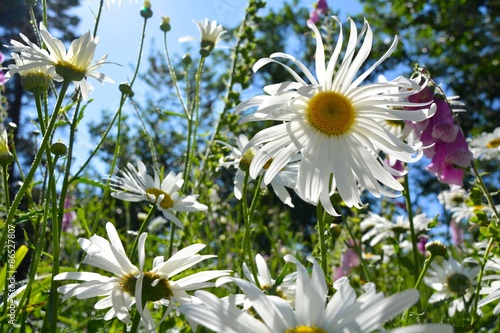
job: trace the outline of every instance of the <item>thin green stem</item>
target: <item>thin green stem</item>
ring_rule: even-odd
[[[366,264],[366,260],[363,257],[361,246],[360,247],[361,242],[360,242],[356,239],[348,222],[346,220],[345,225],[346,227],[350,236],[353,241],[353,247],[356,253],[360,259],[362,269],[364,273],[366,281],[372,281],[371,276],[368,269]]]
[[[494,220],[492,221],[496,224],[500,222],[497,221],[500,221],[500,216],[492,197],[487,188],[479,172],[478,171],[474,161],[471,165],[474,174],[478,183],[486,198],[489,205],[496,217],[496,221]]]
[[[10,205],[10,200],[9,187],[8,180],[9,176],[8,171],[8,165],[2,165],[3,181],[3,185],[5,197],[5,207],[9,207]]]
[[[114,172],[115,166],[116,166],[120,149],[120,145],[119,145],[121,134],[121,115],[123,103],[121,103],[119,109],[117,113],[117,132],[114,151],[113,155],[113,159],[110,167],[108,180],[103,192],[103,197],[107,197],[110,190],[109,182]],[[91,232],[94,233],[97,228],[98,222],[104,208],[104,204],[101,203],[97,214],[92,226]],[[122,95],[122,100],[124,103],[125,97]]]
[[[426,273],[432,262],[436,257],[437,256],[431,253],[429,257],[424,261],[424,265],[422,270],[415,284],[414,289],[419,290],[420,285]],[[410,311],[409,307],[405,312],[403,316],[403,326],[407,326],[409,318]]]
[[[98,11],[97,15],[95,19],[95,22],[93,34],[94,38],[97,36],[98,27],[100,22],[101,15],[104,2],[104,0],[100,0],[99,8]]]
[[[414,280],[417,281],[419,276],[420,268],[419,252],[417,242],[418,244],[417,236],[415,230],[414,224],[412,204],[411,199],[409,186],[409,182],[408,173],[404,177],[404,188],[403,192],[406,204],[409,222],[410,226],[410,230],[412,245],[412,250],[414,261]]]
[[[42,136],[45,135],[46,130],[45,125],[45,121],[46,119],[43,113],[43,111],[41,101],[41,97],[40,93],[36,92],[37,93],[34,93],[36,108],[39,119],[40,129],[42,133]]]
[[[166,31],[164,34],[164,44],[165,54],[169,71],[169,74],[171,78],[173,84],[176,90],[176,93],[185,114],[188,119],[190,118],[189,112],[188,109],[180,92],[180,90],[176,76],[175,71],[172,65],[168,50],[167,35]],[[188,75],[188,71],[186,68],[186,78]]]
[[[131,257],[135,252],[137,248],[140,235],[144,232],[151,219],[157,211],[157,206],[153,205],[144,221],[142,222],[140,228],[139,228],[137,236],[129,253],[129,257]]]
[[[77,179],[80,175],[86,168],[87,166],[100,149],[106,139],[114,124],[116,120],[121,113],[121,110],[123,105],[126,98],[123,94],[122,94],[119,108],[115,114],[103,135],[100,141],[96,146],[87,159],[82,165],[72,178],[71,182]]]
[[[66,198],[71,180],[70,179],[70,172],[72,165],[73,158],[72,157],[74,146],[75,137],[77,124],[77,120],[79,117],[80,108],[81,104],[81,100],[79,100],[75,109],[72,120],[70,124],[70,130],[68,146],[66,158],[66,163],[64,176],[63,180],[60,194],[59,207],[59,218],[61,219],[60,224],[62,230],[62,220],[64,215],[65,203]]]
[[[49,311],[50,331],[52,333],[56,333],[57,322],[58,302],[59,300],[57,291],[58,283],[54,278],[59,272],[60,244],[61,238],[60,240],[61,224],[62,220],[58,217],[57,196],[56,184],[54,172],[57,161],[57,158],[52,161],[49,157],[49,167],[50,171],[49,176],[49,191],[51,191],[50,200],[51,204],[52,220],[53,250],[52,280],[50,292],[49,303],[51,306]],[[48,147],[47,149],[47,155],[50,154]]]
[[[201,74],[204,66],[205,58],[204,56],[200,60],[196,75],[195,84],[195,90],[194,103],[192,104],[192,108],[189,112],[190,116],[188,119],[188,133],[187,144],[186,159],[184,165],[184,172],[183,176],[184,180],[182,190],[184,193],[188,189],[189,183],[189,178],[191,174],[191,167],[195,152],[197,131],[199,114],[199,99],[201,80]]]
[[[171,257],[173,253],[174,239],[176,226],[174,222],[173,224],[171,221],[171,227],[170,238],[168,254],[169,258]]]
[[[43,137],[41,144],[30,169],[22,185],[14,199],[13,203],[8,212],[5,223],[0,242],[0,248],[4,248],[7,236],[8,225],[12,222],[19,206],[26,192],[31,186],[35,173],[47,148],[56,124],[59,112],[67,90],[71,81],[64,79],[58,99],[45,134]]]
[[[240,49],[245,33],[245,29],[248,21],[251,15],[248,10],[247,10],[244,18],[239,28],[237,35],[237,39],[234,52],[232,54],[231,64],[230,67],[226,93],[223,99],[224,101],[228,101],[231,93],[233,90],[234,81],[234,77],[236,73],[236,66]],[[202,160],[202,164],[199,178],[195,186],[196,186],[197,188],[198,184],[203,184],[206,176],[206,172],[207,162],[212,150],[218,134],[222,127],[222,120],[230,108],[226,102],[222,111],[220,114],[209,142],[205,151],[204,157]]]
[[[260,289],[260,285],[257,274],[257,268],[254,259],[252,251],[252,247],[250,239],[251,229],[251,221],[253,214],[251,216],[247,203],[247,187],[249,179],[249,173],[247,171],[245,175],[242,193],[242,197],[241,202],[245,225],[245,231],[242,252],[247,254],[242,257],[246,258],[250,265],[250,268],[256,284]],[[256,186],[255,191],[260,191],[260,180],[258,186]],[[252,201],[251,208],[254,204],[255,200]],[[256,208],[251,209],[252,212]],[[262,176],[258,179],[261,180]],[[254,199],[255,199],[255,192],[254,194]]]
[[[325,275],[328,276],[327,253],[327,249],[325,235],[325,217],[322,205],[319,202],[316,207],[316,211],[318,227],[318,233],[320,250],[321,262],[321,266]]]
[[[137,77],[141,61],[142,56],[142,52],[144,44],[144,42],[146,34],[147,18],[144,18],[143,28],[142,30],[141,39],[140,43],[139,50],[138,58],[134,74],[130,84],[130,87],[132,87]]]

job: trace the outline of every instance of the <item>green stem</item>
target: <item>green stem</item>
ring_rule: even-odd
[[[108,126],[102,137],[100,141],[94,149],[87,159],[80,168],[75,174],[72,178],[71,181],[72,181],[76,180],[85,169],[92,159],[97,153],[100,149],[106,139],[114,124],[116,120],[121,113],[121,110],[123,105],[126,98],[127,97],[123,95],[122,94],[119,108]]]
[[[250,265],[250,268],[256,284],[260,289],[260,284],[258,278],[257,269],[252,252],[252,247],[250,239],[251,229],[251,219],[253,215],[254,205],[256,195],[254,192],[254,198],[252,202],[250,212],[247,204],[247,188],[249,177],[249,173],[246,171],[245,175],[241,201],[245,225],[245,231],[242,252],[247,254],[242,257],[246,258]],[[263,177],[259,177],[258,186],[254,190],[260,192],[260,182]],[[250,214],[251,210],[252,214]]]
[[[49,177],[49,190],[51,191],[50,200],[46,201],[51,201],[52,223],[53,245],[53,256],[52,279],[50,292],[49,303],[51,306],[49,311],[50,315],[49,322],[50,320],[50,332],[52,333],[56,332],[58,305],[59,298],[57,292],[58,282],[53,279],[59,272],[60,244],[60,238],[61,224],[62,220],[58,217],[57,196],[56,183],[54,174],[55,166],[57,162],[57,158],[52,161],[51,158],[48,158],[50,172]],[[47,155],[50,153],[47,148]]]
[[[138,245],[138,241],[140,236],[145,230],[149,222],[156,212],[158,208],[154,205],[153,205],[144,221],[142,223],[138,231],[138,233],[133,245],[129,253],[129,257],[132,257],[136,250]]]
[[[354,234],[351,229],[348,222],[346,221],[345,225],[351,238],[353,241],[353,247],[356,252],[356,253],[360,259],[361,264],[363,272],[364,272],[365,278],[368,281],[372,281],[371,276],[367,267],[365,259],[363,258],[361,246],[360,247],[361,242],[357,239],[355,238]]]
[[[239,28],[237,35],[237,39],[235,49],[232,55],[231,63],[230,67],[226,93],[223,99],[226,103],[219,117],[215,126],[215,130],[212,135],[208,145],[207,145],[201,167],[200,176],[196,184],[196,188],[199,184],[203,184],[206,176],[206,172],[207,162],[210,155],[219,132],[220,132],[223,123],[222,120],[225,116],[228,111],[231,107],[228,103],[231,92],[233,91],[234,77],[236,73],[236,66],[238,59],[238,55],[243,41],[243,37],[245,34],[245,29],[249,19],[251,16],[250,12],[247,9],[245,12],[245,16]]]
[[[168,50],[167,35],[166,31],[164,34],[164,44],[165,54],[169,71],[169,74],[171,78],[173,84],[176,90],[176,93],[185,114],[189,121],[190,115],[187,107],[182,97],[176,76],[175,71],[172,65]],[[186,78],[187,76],[188,71],[186,68]]]
[[[147,18],[144,18],[144,20],[141,38],[139,50],[138,60],[137,63],[133,77],[133,78],[130,84],[130,87],[132,87],[137,77],[141,61],[142,56],[142,52],[145,38],[146,34]]]
[[[189,185],[188,181],[191,174],[191,167],[195,152],[197,137],[197,129],[199,121],[199,100],[201,80],[201,74],[204,66],[205,58],[203,56],[200,60],[195,79],[195,91],[194,102],[192,108],[190,111],[190,116],[188,120],[188,138],[187,147],[186,158],[184,166],[184,181],[182,189],[183,193],[187,191]]]
[[[67,90],[71,81],[64,79],[58,99],[45,134],[43,137],[41,144],[30,169],[22,185],[14,199],[13,203],[8,212],[0,241],[0,248],[4,248],[7,236],[8,225],[13,222],[14,217],[21,202],[26,192],[31,186],[35,173],[39,166],[42,158],[45,153],[55,127],[60,109]]]
[[[403,192],[406,204],[409,222],[410,226],[410,230],[412,245],[412,250],[414,261],[414,280],[417,281],[419,276],[420,268],[419,255],[417,235],[416,234],[414,225],[412,205],[409,187],[409,182],[408,173],[404,177],[404,188]]]
[[[109,191],[110,191],[109,180],[112,176],[117,162],[118,156],[120,149],[120,145],[119,145],[121,134],[121,115],[123,103],[126,97],[122,95],[122,102],[117,113],[117,134],[115,143],[115,147],[113,155],[113,159],[110,167],[108,180],[104,189],[103,193],[103,197],[107,197]],[[104,203],[101,203],[97,214],[92,226],[91,230],[92,234],[96,232],[98,222],[104,208]]]
[[[316,209],[318,228],[319,243],[321,260],[321,266],[325,275],[328,276],[327,253],[327,249],[325,235],[325,218],[324,211],[322,205],[318,202]]]
[[[10,197],[9,190],[8,177],[9,179],[8,170],[8,165],[2,165],[3,181],[5,196],[5,207],[9,207],[10,205]]]
[[[175,234],[175,230],[176,226],[174,222],[173,224],[171,221],[170,226],[171,224],[170,240],[168,254],[169,259],[172,256],[173,252],[174,238]]]
[[[94,38],[95,38],[97,34],[98,28],[100,21],[102,10],[104,2],[104,0],[101,0],[100,3],[97,15],[95,19],[95,24],[93,34]]]
[[[414,289],[419,290],[420,285],[426,273],[432,262],[436,257],[437,256],[431,253],[428,259],[425,260],[423,268],[415,284]],[[410,311],[409,307],[405,312],[403,316],[403,326],[407,326],[409,318]]]
[[[479,172],[478,171],[476,166],[475,161],[471,163],[472,169],[482,191],[485,196],[490,207],[493,211],[496,217],[496,220],[493,219],[493,223],[497,224],[500,220],[500,216],[492,197],[487,188]]]

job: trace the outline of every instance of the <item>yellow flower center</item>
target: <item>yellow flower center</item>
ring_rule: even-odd
[[[318,92],[308,103],[306,112],[309,123],[321,132],[327,135],[340,135],[345,133],[350,130],[354,123],[356,116],[356,111],[349,99],[343,95],[332,91]]]
[[[285,333],[326,333],[326,331],[321,328],[315,326],[311,326],[307,325],[308,326],[302,325],[289,329],[287,329]]]
[[[498,148],[496,147],[500,146],[500,138],[496,138],[490,141],[486,144],[487,148],[493,149],[494,148]]]
[[[155,188],[148,188],[145,193],[149,194],[154,195],[156,199],[155,201],[150,203],[156,204],[160,196],[163,195],[163,199],[162,200],[159,204],[164,209],[172,208],[174,204],[174,202],[169,194],[159,189]]]
[[[142,298],[144,302],[148,301],[152,302],[157,301],[161,299],[170,299],[173,295],[173,293],[168,280],[155,273],[149,271],[144,273],[142,288]],[[122,277],[121,278],[119,284],[123,292],[125,292],[134,297],[135,297],[136,285],[137,278],[133,272]]]

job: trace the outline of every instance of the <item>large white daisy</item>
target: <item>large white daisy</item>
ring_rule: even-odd
[[[424,283],[437,291],[428,299],[429,303],[433,303],[447,299],[456,296],[460,296],[449,303],[448,313],[450,317],[454,316],[457,311],[461,312],[465,310],[464,298],[467,303],[473,296],[476,283],[476,276],[480,270],[479,265],[471,260],[465,261],[461,264],[452,258],[447,259],[449,260],[444,260],[440,263],[433,261],[424,279]]]
[[[323,272],[315,259],[309,259],[313,262],[312,277],[307,273],[307,269],[291,256],[285,256],[286,260],[297,264],[297,288],[295,308],[280,297],[266,295],[253,284],[245,280],[234,278],[234,280],[247,296],[260,319],[254,317],[207,292],[202,291],[196,292],[195,296],[200,300],[202,304],[192,303],[181,306],[180,309],[186,316],[216,332],[233,333],[326,333],[371,332],[381,328],[383,323],[399,314],[418,300],[420,294],[415,290],[407,290],[384,299],[383,293],[376,292],[374,284],[368,283],[365,287],[365,293],[358,298],[346,277],[342,278],[334,282],[334,287],[338,291],[328,300],[327,287]],[[453,332],[452,328],[446,324],[442,326],[427,326],[427,332]],[[418,332],[423,330],[413,330]]]
[[[141,234],[138,243],[138,251],[139,267],[133,265],[126,255],[123,245],[116,230],[112,224],[108,222],[106,226],[109,241],[99,236],[95,235],[88,239],[79,238],[79,243],[87,255],[82,262],[114,274],[113,278],[91,272],[67,272],[56,275],[54,280],[79,280],[84,282],[77,284],[69,284],[59,287],[58,291],[63,294],[63,302],[74,295],[79,299],[86,299],[94,297],[105,296],[94,305],[95,309],[104,309],[111,308],[105,315],[103,320],[109,320],[115,317],[125,323],[131,323],[129,309],[135,304],[144,324],[149,331],[154,330],[157,326],[147,305],[142,306],[148,302],[154,303],[156,307],[168,306],[160,322],[179,304],[189,303],[193,297],[185,292],[215,285],[210,280],[228,275],[231,271],[223,270],[202,271],[185,276],[185,271],[202,261],[217,256],[197,254],[206,246],[202,244],[195,244],[179,250],[165,262],[162,255],[154,258],[152,270],[144,271],[146,233]],[[183,277],[175,280],[172,278],[181,273]]]
[[[92,77],[100,82],[105,82],[114,83],[111,79],[105,75],[97,71],[106,61],[108,55],[104,55],[99,61],[92,63],[95,51],[99,38],[95,37],[88,30],[84,35],[73,41],[67,52],[62,41],[52,36],[42,22],[40,22],[40,32],[42,39],[48,50],[41,48],[32,42],[22,33],[19,35],[25,44],[11,39],[12,46],[7,46],[12,50],[20,53],[20,58],[25,59],[27,63],[17,66],[18,70],[21,71],[42,66],[47,66],[54,68],[55,72],[63,78],[73,81],[80,90],[83,98],[87,100],[90,88],[85,78],[88,76]]]
[[[135,303],[135,294],[126,288],[127,281],[136,276],[142,271],[144,260],[144,242],[147,234],[143,233],[140,237],[139,245],[138,249],[140,261],[140,267],[133,265],[126,254],[123,245],[115,228],[112,223],[108,222],[106,226],[109,241],[100,236],[95,235],[88,239],[80,238],[78,242],[87,255],[82,262],[114,274],[113,277],[104,276],[100,274],[91,272],[69,272],[61,273],[55,276],[53,280],[79,280],[84,282],[77,284],[67,284],[58,288],[58,291],[63,294],[63,301],[64,301],[75,295],[78,299],[86,299],[101,296],[105,296],[94,305],[95,309],[111,309],[104,315],[104,320],[109,320],[116,317],[123,322],[127,323],[131,323],[129,312],[129,308]]]
[[[222,141],[216,141],[221,144],[222,144],[230,150],[230,153],[219,160],[220,165],[227,168],[231,167],[231,166],[237,169],[234,181],[234,194],[237,199],[241,201],[244,184],[245,173],[248,172],[251,162],[255,153],[255,149],[250,149],[243,153],[244,147],[248,144],[249,140],[244,134],[240,134],[236,141],[237,146],[235,147],[228,144]],[[286,188],[295,188],[298,168],[299,166],[297,162],[293,162],[286,165],[272,180],[270,184],[274,192],[283,203],[291,207],[294,207],[291,196],[290,195]],[[265,189],[266,185],[263,181],[261,184],[261,189]],[[266,172],[266,166],[264,166],[261,172],[261,175]]]
[[[347,206],[361,207],[360,186],[378,197],[384,195],[394,197],[404,188],[393,176],[402,174],[384,164],[377,152],[381,152],[403,162],[413,162],[419,159],[421,154],[417,147],[406,144],[382,126],[378,120],[411,121],[420,121],[430,117],[432,109],[419,109],[426,105],[409,103],[406,98],[422,88],[417,82],[400,77],[385,83],[361,84],[369,74],[395,50],[397,37],[386,53],[372,66],[360,75],[355,77],[370,52],[373,36],[369,24],[365,21],[362,32],[358,35],[355,23],[350,19],[351,30],[343,60],[339,62],[343,41],[342,27],[333,53],[329,61],[325,64],[325,50],[320,32],[314,24],[307,22],[316,37],[315,76],[303,64],[292,56],[284,53],[274,53],[268,58],[260,59],[253,67],[254,72],[270,63],[276,63],[284,67],[292,76],[295,81],[271,85],[263,88],[268,95],[254,97],[236,107],[236,113],[257,106],[257,111],[243,118],[242,122],[273,120],[281,123],[261,131],[254,136],[246,148],[260,147],[250,166],[250,175],[255,178],[266,164],[271,162],[264,178],[266,185],[299,152],[301,156],[296,189],[303,199],[316,205],[320,202],[331,215],[338,215],[330,202],[331,193],[337,190]],[[287,61],[299,68],[302,76],[282,62],[275,59]],[[418,110],[406,111],[402,107],[411,107]],[[362,44],[356,53],[357,44],[363,39]]]
[[[184,228],[183,224],[174,214],[174,212],[186,212],[205,211],[208,207],[196,201],[198,195],[191,195],[183,197],[179,195],[178,191],[183,185],[182,173],[177,174],[170,172],[162,182],[155,169],[154,178],[149,175],[143,162],[137,159],[138,170],[130,163],[127,164],[127,169],[119,171],[122,176],[115,179],[111,179],[111,186],[118,191],[111,194],[114,197],[122,200],[134,202],[147,201],[156,206],[163,214],[165,218],[173,222],[180,228]]]

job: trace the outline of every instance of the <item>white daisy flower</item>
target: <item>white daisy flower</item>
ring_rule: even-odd
[[[201,41],[201,48],[200,52],[203,56],[207,56],[216,47],[220,40],[222,35],[226,33],[227,31],[223,29],[223,25],[217,24],[217,21],[210,21],[207,19],[200,21],[193,21],[197,26],[200,33],[200,39],[191,36],[187,36],[183,37],[178,40],[179,42],[196,41]]]
[[[500,159],[500,127],[497,127],[492,133],[488,133],[484,132],[469,141],[469,147],[475,158],[482,160]]]
[[[143,322],[149,330],[153,330],[157,327],[147,306],[143,307],[143,302],[151,302],[158,306],[164,305],[168,307],[164,314],[160,324],[176,305],[191,301],[191,296],[185,292],[214,285],[209,280],[228,275],[230,271],[213,270],[195,273],[176,280],[171,280],[175,276],[202,261],[217,256],[211,255],[202,255],[196,254],[206,246],[202,244],[195,244],[180,250],[165,262],[163,256],[156,257],[153,262],[153,269],[149,271],[144,271],[146,233],[141,234],[138,243],[138,250],[139,268],[132,264],[128,258],[114,226],[109,221],[106,225],[109,241],[99,236],[94,235],[89,239],[80,238],[79,242],[82,248],[87,254],[83,262],[114,274],[114,277],[106,277],[97,273],[85,272],[67,272],[56,275],[54,280],[79,280],[84,282],[77,284],[69,284],[59,287],[58,291],[63,294],[63,302],[73,296],[83,299],[100,296],[105,296],[95,304],[94,309],[101,309],[112,308],[104,315],[104,320],[110,320],[116,316],[119,320],[125,323],[131,323],[129,309],[135,304],[141,316]]]
[[[137,159],[138,170],[132,164],[128,163],[126,170],[119,171],[122,176],[115,179],[111,179],[111,187],[119,191],[110,194],[115,198],[127,201],[135,202],[146,201],[156,206],[163,214],[165,218],[173,222],[180,228],[184,228],[183,224],[174,214],[174,212],[188,212],[205,211],[208,207],[196,201],[197,195],[191,195],[183,197],[179,195],[178,191],[183,185],[182,173],[176,174],[172,171],[161,182],[158,173],[154,170],[154,178],[149,175],[143,162]]]
[[[477,283],[476,278],[480,268],[478,264],[471,259],[467,259],[461,264],[452,258],[443,261],[440,265],[437,261],[433,261],[424,279],[424,283],[437,291],[428,299],[429,304],[444,300],[450,297],[461,296],[450,302],[448,313],[450,317],[454,316],[457,311],[461,312],[465,310],[464,298],[467,303],[473,296],[475,287]]]
[[[370,239],[370,246],[374,246],[383,239],[392,238],[397,239],[397,235],[405,233],[410,231],[410,223],[408,218],[403,216],[397,216],[395,222],[390,221],[384,217],[378,215],[370,212],[366,218],[360,223],[360,227],[361,231],[368,231],[362,236],[361,240],[364,242]],[[413,217],[414,229],[417,234],[428,229],[428,225],[434,220],[429,218],[424,214],[418,214]]]
[[[494,301],[500,299],[500,258],[494,257],[487,261],[485,266],[485,270],[495,271],[497,274],[483,276],[483,281],[492,280],[491,284],[488,286],[483,286],[479,293],[486,296],[478,302],[478,306],[481,307]],[[493,310],[493,314],[496,315],[500,314],[500,303],[498,303]]]
[[[460,187],[456,188],[452,188],[449,190],[444,190],[437,196],[440,203],[444,206],[446,210],[450,210],[455,207],[459,207],[466,206],[466,200],[468,199],[468,195],[465,189]]]
[[[487,214],[487,216],[491,216],[494,212],[492,208],[487,205],[482,204],[474,206],[469,206],[465,204],[455,207],[451,208],[450,211],[452,214],[452,218],[456,221],[461,221],[463,220],[467,222],[475,215],[475,210],[480,210]],[[500,209],[500,205],[495,206],[497,210]]]
[[[196,292],[195,296],[200,300],[201,304],[193,303],[184,305],[180,307],[181,312],[194,321],[199,323],[216,332],[231,333],[311,333],[370,332],[382,328],[382,324],[405,310],[418,300],[420,294],[415,290],[407,290],[387,298],[381,293],[376,292],[374,283],[369,283],[364,286],[365,294],[357,297],[347,278],[341,278],[334,283],[334,287],[338,291],[328,300],[327,287],[324,275],[318,263],[314,259],[310,258],[313,264],[312,277],[307,273],[307,269],[294,258],[288,255],[284,259],[297,264],[297,288],[295,309],[287,302],[280,297],[272,296],[267,296],[253,284],[245,280],[234,278],[234,280],[247,296],[260,319],[257,319],[235,307],[229,306],[226,301],[222,300],[207,292],[201,291]],[[453,332],[450,325],[439,326],[440,331],[430,326],[428,332]]]
[[[387,83],[361,84],[368,75],[395,50],[397,38],[383,57],[367,70],[355,78],[357,72],[368,56],[372,43],[372,30],[366,21],[359,37],[354,21],[350,20],[351,30],[344,59],[337,65],[343,42],[342,27],[332,56],[326,65],[324,48],[320,33],[315,25],[307,22],[316,37],[316,77],[293,56],[283,53],[276,53],[267,58],[261,59],[252,67],[255,72],[268,63],[278,63],[292,75],[295,81],[272,85],[263,88],[268,95],[254,97],[242,103],[235,110],[239,112],[257,106],[257,111],[243,118],[242,122],[274,120],[281,123],[258,132],[245,148],[260,147],[250,166],[250,174],[254,179],[266,164],[271,163],[264,177],[265,184],[270,183],[277,173],[293,158],[300,153],[301,158],[296,188],[300,197],[316,206],[320,201],[330,215],[338,215],[330,201],[330,196],[336,189],[347,206],[362,207],[360,186],[378,197],[382,195],[392,197],[399,196],[404,187],[392,176],[402,174],[384,164],[377,152],[381,152],[403,162],[414,162],[422,156],[418,146],[410,146],[386,130],[377,120],[420,121],[432,116],[434,108],[408,111],[400,109],[404,107],[421,108],[426,104],[413,104],[404,99],[422,89],[416,81],[399,77]],[[309,82],[291,68],[276,59],[284,59],[296,65]],[[356,54],[356,46],[364,36],[363,42]]]
[[[131,279],[135,283],[135,277],[142,271],[144,263],[144,244],[147,234],[143,233],[140,238],[138,250],[139,254],[140,264],[139,268],[131,263],[124,250],[123,245],[115,228],[112,223],[108,222],[106,226],[109,241],[100,236],[95,235],[88,239],[80,238],[78,242],[87,255],[82,262],[114,274],[112,278],[97,273],[87,272],[69,272],[61,273],[55,276],[53,280],[79,280],[84,282],[77,284],[69,284],[59,287],[58,291],[63,294],[63,301],[64,301],[75,295],[78,299],[86,299],[101,296],[106,296],[95,304],[94,308],[99,309],[111,308],[104,316],[104,320],[110,320],[116,316],[121,321],[125,323],[131,323],[129,312],[129,308],[135,303],[135,291],[129,287]]]
[[[67,53],[62,41],[54,37],[49,33],[41,21],[40,24],[40,32],[42,39],[46,46],[47,50],[41,48],[32,42],[22,33],[20,35],[25,44],[11,39],[12,46],[7,46],[15,52],[20,52],[20,57],[27,62],[16,67],[21,71],[42,66],[48,66],[63,78],[73,81],[76,87],[80,89],[83,99],[87,100],[90,88],[85,78],[88,76],[102,82],[114,83],[115,82],[105,75],[97,71],[106,61],[108,55],[104,55],[97,63],[91,63],[94,56],[95,51],[99,38],[94,38],[89,30],[82,36],[72,42]]]
[[[255,149],[248,149],[244,155],[243,152],[243,148],[248,144],[249,140],[245,135],[242,134],[238,136],[236,142],[238,147],[234,147],[222,141],[216,141],[219,143],[230,149],[230,154],[227,155],[219,160],[220,165],[227,168],[232,166],[237,169],[234,181],[234,194],[237,200],[241,200],[244,185],[245,173],[248,172],[250,164],[255,154]],[[296,185],[297,173],[299,165],[293,162],[286,165],[273,179],[270,184],[274,192],[283,203],[291,207],[294,207],[291,196],[286,189],[286,187],[293,189]],[[261,188],[262,190],[266,188],[266,184],[261,181]],[[264,174],[266,170],[266,166],[264,166],[260,174]]]

